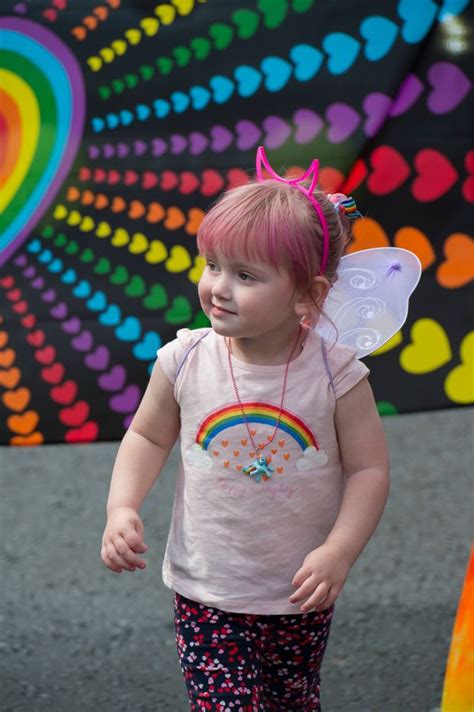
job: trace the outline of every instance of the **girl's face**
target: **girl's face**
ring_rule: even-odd
[[[282,269],[278,271],[266,263],[245,259],[228,259],[221,254],[205,255],[206,263],[198,288],[201,305],[213,328],[217,333],[226,336],[246,339],[271,336],[272,332],[277,333],[283,328],[294,328],[302,318],[295,309],[297,298],[291,278],[288,272]]]

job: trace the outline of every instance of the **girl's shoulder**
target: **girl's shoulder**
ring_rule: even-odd
[[[212,332],[212,328],[206,327],[196,329],[184,328],[177,330],[176,337],[157,350],[157,357],[163,371],[170,382],[174,383],[181,368],[190,353],[196,346]]]
[[[356,349],[336,341],[334,342],[329,342],[318,335],[320,342],[323,361],[328,378],[336,399],[343,395],[360,381],[369,375],[370,371],[368,367],[358,358]]]

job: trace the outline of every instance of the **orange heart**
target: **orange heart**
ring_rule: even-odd
[[[240,472],[242,469],[242,465],[237,465],[236,468],[236,470]]]
[[[236,458],[238,456],[240,451],[238,450],[234,450],[233,453]]]
[[[285,444],[285,440],[279,440],[278,443],[281,449],[282,448],[283,448]]]
[[[469,236],[462,233],[454,233],[445,240],[444,249],[445,261],[437,268],[436,278],[438,282],[442,287],[449,288],[457,288],[463,286],[471,281],[474,277],[474,240]]]
[[[227,447],[229,441],[227,440],[222,440],[221,443],[223,447]]]
[[[0,352],[0,366],[4,368],[8,368],[14,363],[16,354],[12,347]]]
[[[151,223],[156,223],[162,220],[165,216],[165,210],[161,204],[155,202],[151,202],[148,207],[148,211],[146,216],[146,220]]]
[[[121,1],[122,0],[106,0],[107,4],[113,9],[116,9],[120,7]]]
[[[112,212],[120,212],[127,208],[127,204],[123,198],[119,196],[115,196],[113,199],[111,207]]]
[[[81,204],[86,205],[90,205],[94,202],[95,196],[93,192],[89,190],[85,190],[82,195],[81,200]]]
[[[178,208],[172,205],[167,211],[167,216],[164,224],[167,229],[173,230],[181,228],[185,224],[186,220],[184,213]]]
[[[86,27],[90,30],[93,30],[97,28],[98,22],[96,17],[90,15],[83,18],[83,22]]]
[[[225,460],[223,464],[225,465],[223,466],[227,468],[228,467],[229,467],[230,462],[229,460]]]
[[[144,205],[141,201],[135,200],[130,201],[130,207],[128,212],[128,216],[132,219],[138,219],[144,215],[146,210]]]
[[[277,453],[277,449],[273,449],[271,450],[272,454],[276,454]]]
[[[421,231],[413,227],[404,227],[397,231],[394,237],[394,242],[397,247],[409,250],[415,253],[421,261],[423,270],[427,269],[436,260],[436,255],[430,242],[426,235]]]
[[[190,235],[196,235],[199,227],[204,217],[204,211],[199,208],[191,208],[188,212],[188,221],[185,228],[186,233]]]
[[[16,387],[21,377],[21,371],[16,367],[14,367],[4,371],[0,371],[0,385],[3,385],[5,388],[12,389]]]
[[[94,204],[97,209],[103,209],[108,206],[109,202],[109,201],[106,195],[100,193],[96,196]]]
[[[276,470],[277,468],[277,472],[281,474],[282,473],[284,468],[282,467],[277,467]]]
[[[10,430],[16,434],[27,435],[31,434],[35,428],[39,420],[39,414],[33,410],[29,410],[20,415],[12,415],[7,418],[7,425]]]
[[[8,336],[7,332],[1,331],[0,334],[0,349],[4,349],[3,348],[6,344],[8,341]]]
[[[43,436],[40,432],[36,431],[27,436],[23,436],[17,435],[10,439],[10,444],[14,446],[32,446],[41,444],[44,440]]]
[[[265,447],[265,443],[259,443],[258,445],[258,449],[261,450]]]
[[[322,189],[326,191],[333,192],[337,192],[343,184],[345,179],[343,174],[335,168],[329,167],[324,167],[319,173],[319,183]]]
[[[29,403],[31,396],[31,391],[25,387],[21,387],[16,390],[6,391],[1,398],[5,406],[12,411],[19,412],[23,411]]]
[[[255,456],[255,452],[250,452],[249,455],[249,456],[252,460]]]
[[[379,247],[386,247],[390,245],[387,235],[378,222],[370,218],[366,218],[363,220],[356,220],[353,226],[352,234],[354,238],[347,249],[347,253],[355,252],[360,250]]]
[[[98,6],[93,9],[93,13],[97,16],[99,20],[104,21],[108,16],[108,9],[104,6]]]
[[[246,438],[242,438],[241,440],[241,444],[244,446],[246,446],[247,442],[247,439]]]
[[[75,186],[71,186],[67,191],[66,198],[69,201],[74,201],[78,200],[80,196],[80,192]]]
[[[71,34],[77,39],[81,41],[85,39],[87,35],[87,31],[84,27],[80,26],[77,26],[71,30]]]
[[[256,432],[256,430],[250,430],[250,434],[253,436],[251,437],[255,436]]]
[[[287,460],[289,459],[290,455],[289,453],[284,453],[283,456],[284,459]]]
[[[217,457],[219,455],[219,451],[215,450],[213,450],[214,457],[215,456]]]

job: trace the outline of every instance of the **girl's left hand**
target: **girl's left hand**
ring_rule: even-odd
[[[313,608],[317,611],[329,609],[340,594],[352,564],[338,551],[327,544],[323,544],[306,556],[302,565],[293,578],[292,583],[297,589],[289,598],[291,604],[310,596],[300,608],[301,612],[307,612]]]

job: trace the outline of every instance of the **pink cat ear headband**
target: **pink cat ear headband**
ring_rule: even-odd
[[[323,232],[323,252],[320,269],[322,274],[325,272],[327,266],[329,251],[329,245],[330,237],[326,219],[322,209],[315,197],[313,193],[317,185],[319,170],[319,159],[314,159],[307,170],[300,176],[294,179],[285,179],[278,175],[270,165],[263,146],[259,146],[256,157],[256,169],[257,179],[261,181],[265,180],[262,169],[262,163],[270,176],[276,180],[294,186],[308,198],[317,212]],[[354,199],[341,193],[329,194],[328,195],[336,210],[344,213],[348,219],[353,219],[363,216],[358,210]],[[311,177],[311,182],[308,188],[300,184]]]

